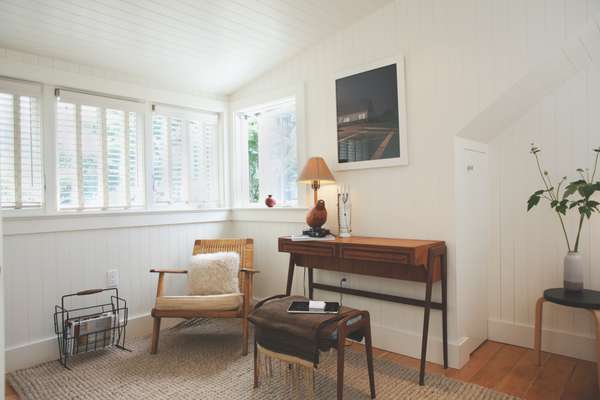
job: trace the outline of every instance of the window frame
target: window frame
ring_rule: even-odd
[[[286,87],[271,91],[264,92],[258,95],[252,95],[235,100],[231,104],[230,120],[231,148],[232,163],[230,195],[233,209],[260,209],[266,207],[260,198],[258,203],[250,203],[248,197],[249,186],[247,140],[245,133],[241,132],[238,120],[238,114],[251,112],[281,103],[294,98],[296,110],[296,129],[298,172],[299,173],[306,161],[305,120],[305,102],[304,83],[290,87]],[[296,205],[277,205],[278,208],[293,209],[297,208],[305,209],[309,203],[307,198],[308,192],[306,185],[298,183],[298,197]]]
[[[48,200],[46,193],[47,180],[45,175],[47,158],[46,147],[47,138],[46,137],[46,126],[44,122],[44,85],[40,83],[26,80],[22,80],[3,76],[0,76],[0,91],[18,96],[36,97],[39,103],[40,133],[41,161],[41,176],[42,180],[41,185],[41,203],[40,207],[11,208],[2,209],[0,206],[0,214],[5,217],[38,215],[46,211]]]
[[[189,107],[166,104],[159,102],[150,102],[148,106],[150,111],[147,115],[147,127],[145,141],[146,160],[148,160],[146,167],[146,202],[151,210],[160,211],[205,210],[209,210],[213,209],[218,210],[227,207],[227,200],[224,195],[226,184],[223,180],[225,175],[224,168],[226,157],[224,150],[224,126],[223,121],[224,113],[216,111],[206,110]],[[191,170],[186,172],[186,188],[188,200],[184,203],[156,202],[154,195],[153,166],[153,117],[155,113],[170,118],[178,118],[186,121],[197,119],[203,115],[213,115],[217,117],[216,132],[216,142],[218,186],[217,190],[219,199],[217,207],[204,207],[197,203],[191,200],[190,187],[191,189]],[[186,126],[185,135],[183,139],[185,144],[189,144],[189,131]],[[188,170],[191,163],[191,157],[189,151],[186,155],[186,161],[188,165]]]
[[[84,93],[80,91],[60,88],[55,88],[51,107],[49,107],[53,120],[53,154],[54,164],[52,185],[54,189],[54,195],[55,209],[57,213],[69,213],[106,212],[126,210],[147,210],[147,199],[144,198],[141,205],[115,206],[104,204],[109,198],[107,193],[108,183],[103,181],[103,205],[99,207],[86,207],[81,204],[77,207],[60,208],[60,199],[57,164],[57,144],[56,140],[57,114],[57,106],[59,101],[63,103],[74,104],[76,110],[83,106],[94,107],[100,109],[101,127],[101,139],[106,147],[107,134],[106,119],[108,109],[121,111],[125,113],[136,112],[136,130],[139,138],[137,158],[141,158],[139,167],[142,174],[146,172],[145,145],[145,137],[146,133],[145,104],[142,100],[125,100],[98,94]],[[104,179],[108,179],[107,172],[108,158],[106,154],[107,149],[105,146],[102,161]],[[83,199],[82,187],[78,187],[79,202]],[[77,173],[81,174],[82,165],[76,165]],[[128,169],[127,157],[125,157],[124,168]],[[145,197],[146,193],[145,187],[141,189]],[[142,177],[144,186],[147,181]],[[82,134],[76,132],[76,137]],[[129,182],[126,178],[125,185]],[[129,192],[127,187],[125,193]],[[124,147],[123,151],[128,148]]]

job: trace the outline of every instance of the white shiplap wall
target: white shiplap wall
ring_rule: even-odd
[[[64,294],[92,288],[106,287],[106,270],[118,268],[120,276],[119,289],[122,296],[128,300],[130,319],[147,315],[152,307],[156,289],[157,276],[148,272],[152,266],[184,266],[192,254],[193,244],[195,239],[226,237],[229,231],[230,222],[207,223],[135,227],[115,229],[81,230],[49,233],[8,235],[4,237],[4,249],[6,345],[8,351],[52,339],[54,334],[52,318],[55,304],[60,304],[60,297]],[[172,292],[183,289],[184,279],[170,278],[166,289]],[[84,304],[92,305],[98,295],[77,298]]]
[[[353,222],[355,234],[443,239],[449,244],[450,337],[453,347],[463,340],[457,320],[456,270],[461,268],[454,255],[456,224],[454,211],[454,182],[453,137],[501,94],[542,60],[559,43],[573,35],[600,10],[600,0],[532,0],[526,1],[464,0],[449,2],[429,0],[397,0],[379,11],[303,52],[234,94],[233,101],[305,82],[307,156],[323,155],[331,165],[335,159],[335,106],[333,79],[337,72],[403,53],[406,58],[409,166],[404,167],[336,173],[337,182],[351,185],[354,197]],[[411,338],[420,336],[422,310],[366,300],[357,300],[374,312],[379,323],[375,328],[375,341],[378,346],[416,356],[418,346]],[[356,287],[376,287],[380,290],[412,296],[423,296],[420,285],[356,278],[350,284]],[[235,227],[255,234],[266,242],[274,243],[278,232],[286,230],[281,225],[249,222]],[[271,246],[269,256],[263,256],[269,272],[285,268],[284,261]],[[502,291],[507,303],[512,304],[515,290],[491,276],[493,290]],[[333,188],[323,187],[321,194],[333,210],[335,202]],[[264,296],[281,291],[274,281],[269,287],[259,287],[259,294]],[[439,319],[434,312],[432,334],[439,335]],[[432,361],[439,358],[433,345]],[[539,276],[532,272],[531,279],[547,279]],[[396,342],[387,341],[386,337],[396,337]],[[457,356],[450,363],[457,366]]]
[[[567,249],[558,220],[545,205],[526,213],[526,198],[542,185],[533,157],[527,152],[532,141],[542,148],[541,159],[554,181],[563,176],[576,179],[575,169],[592,167],[594,154],[591,149],[600,146],[600,116],[596,109],[600,101],[600,72],[592,69],[571,79],[544,99],[490,144],[490,162],[492,174],[492,249],[490,253],[489,288],[490,337],[525,345],[532,345],[532,328],[535,316],[534,303],[545,288],[562,286],[563,268],[562,261]],[[547,304],[544,313],[544,326],[548,348],[552,351],[594,360],[594,333],[590,312]],[[584,284],[587,289],[600,289],[600,250],[596,244],[600,238],[600,221],[597,217],[584,224],[580,246],[585,260]],[[577,217],[575,212],[567,219],[571,245],[575,240]]]

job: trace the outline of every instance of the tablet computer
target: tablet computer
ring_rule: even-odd
[[[295,301],[288,307],[288,313],[318,314],[335,314],[339,313],[340,307],[339,302],[325,302],[325,309],[313,309],[309,308],[309,301]]]

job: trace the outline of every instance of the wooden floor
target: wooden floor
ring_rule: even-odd
[[[440,365],[428,363],[427,372],[431,374],[441,374],[458,380],[474,383],[529,400],[596,400],[600,399],[597,382],[596,367],[595,363],[553,354],[543,354],[543,367],[536,367],[534,359],[534,355],[532,350],[491,341],[487,341],[471,355],[470,361],[460,370],[452,369],[444,370]],[[419,360],[394,353],[374,349],[375,357],[392,361],[404,366],[417,369],[419,365]],[[19,398],[7,383],[6,388],[6,400],[19,400]],[[360,350],[361,345],[354,343],[353,346]]]

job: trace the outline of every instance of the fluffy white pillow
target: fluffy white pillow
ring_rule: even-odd
[[[198,254],[192,257],[188,269],[188,295],[213,295],[220,294],[239,293],[239,280],[238,276],[239,272],[240,260],[239,254],[235,252],[221,252],[215,253]]]

